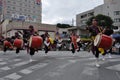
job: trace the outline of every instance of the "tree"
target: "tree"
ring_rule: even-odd
[[[58,23],[56,26],[59,28],[68,28],[73,27],[68,24],[62,24]]]
[[[94,18],[98,20],[98,25],[100,26],[112,28],[113,27],[112,23],[113,25],[113,19],[112,21],[111,17],[105,15],[99,14],[96,16],[94,16],[88,19],[88,21],[86,23],[89,27],[92,23],[92,19]]]

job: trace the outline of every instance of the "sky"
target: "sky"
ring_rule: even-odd
[[[103,0],[42,0],[42,23],[53,24],[61,23],[68,24],[72,25],[72,21],[74,22],[74,26],[75,24],[76,15],[89,10],[93,9],[93,8],[102,4],[103,4]]]

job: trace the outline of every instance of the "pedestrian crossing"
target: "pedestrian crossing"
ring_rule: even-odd
[[[42,68],[48,65],[48,63],[38,63],[34,65],[31,65],[31,66],[19,69],[16,69],[26,65],[31,64],[33,63],[28,60],[29,61],[25,61],[21,59],[15,59],[11,60],[13,61],[11,65],[9,65],[7,64],[11,62],[5,62],[5,61],[1,59],[0,64],[0,74],[1,74],[5,73],[6,75],[4,76],[0,76],[0,80],[17,80],[23,77],[24,74],[24,76],[32,73],[37,70]],[[11,72],[7,74],[5,72],[8,72],[9,71]],[[13,70],[15,71],[12,71]],[[21,74],[23,75],[20,75]]]
[[[50,62],[49,57],[46,61],[40,62],[37,58],[35,61],[31,62],[30,63],[29,59],[25,59],[21,57],[12,56],[8,57],[3,56],[5,57],[0,57],[0,80],[20,80],[24,77],[30,74],[34,73],[34,72],[44,68],[45,67],[49,66],[50,63],[48,62]],[[59,72],[63,69],[71,65],[75,64],[80,61],[86,61],[85,65],[88,66],[83,70],[82,74],[93,75],[96,69],[97,71],[97,69],[94,65],[95,61],[94,63],[95,58],[93,57],[87,58],[88,56],[84,58],[80,58],[80,54],[78,57],[77,55],[73,56],[69,55],[71,56],[57,56],[57,57],[55,56],[53,57],[56,57],[56,60],[61,60],[59,61],[66,60],[67,63],[65,63],[61,65],[59,65],[61,64],[57,65],[57,69],[55,73],[55,71],[52,72],[54,73],[48,72],[47,76],[50,75],[48,76],[53,76],[60,75]],[[105,61],[100,60],[100,65],[105,65],[103,64],[114,62],[119,62],[120,60],[118,56],[114,56],[110,59],[108,58],[107,57]],[[105,67],[103,66],[104,68],[109,70],[113,70],[120,71],[120,63],[117,63],[117,64],[106,66]],[[86,55],[85,53],[84,53],[82,57]],[[53,55],[49,56],[50,57]],[[44,57],[46,56],[41,56]]]

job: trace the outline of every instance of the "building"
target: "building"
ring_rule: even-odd
[[[47,31],[51,37],[52,38],[54,39],[55,37],[55,35],[57,31],[56,25],[44,24],[36,23],[32,22],[28,22],[14,21],[10,22],[7,20],[5,20],[2,25],[2,33],[1,31],[2,36],[6,37],[10,37],[14,36],[15,32],[19,31],[23,32],[21,31],[29,29],[29,25],[33,25],[36,31],[38,31],[39,35],[41,35],[45,33]]]
[[[114,24],[112,25],[117,26],[120,28],[120,9],[119,4],[120,6],[120,0],[104,0],[104,4],[98,6],[91,10],[81,13],[76,15],[76,25],[82,27],[80,28],[85,28],[86,26],[86,24],[85,24],[89,17],[95,16],[99,14],[101,14],[106,15],[111,17],[114,22]]]
[[[16,20],[28,22],[32,22],[41,23],[41,17],[42,9],[42,5],[41,0],[0,0],[0,17],[1,21],[7,19],[12,20]]]

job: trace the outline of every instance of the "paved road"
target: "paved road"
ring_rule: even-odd
[[[90,53],[84,51],[78,52],[74,54],[68,51],[50,51],[47,55],[42,51],[40,51],[33,56],[34,61],[30,62],[29,59],[29,55],[25,52],[27,51],[21,51],[19,55],[20,56],[16,56],[15,51],[8,51],[7,53],[3,55],[3,52],[0,52],[0,80],[120,80],[120,55],[112,55],[112,57],[110,60],[107,55],[105,61],[102,61],[100,58],[100,62],[99,62],[101,66],[98,69],[95,65],[95,60],[94,56]]]

